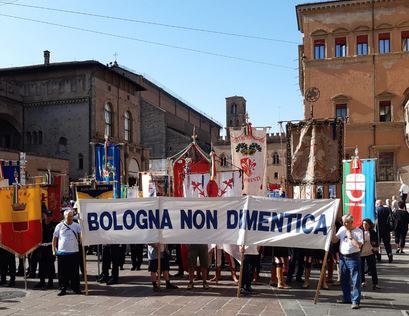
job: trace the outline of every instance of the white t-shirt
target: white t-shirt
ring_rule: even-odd
[[[400,188],[400,192],[402,193],[407,194],[409,193],[409,186],[404,183],[403,182]]]
[[[55,228],[53,236],[58,238],[57,249],[58,252],[67,253],[72,253],[79,252],[78,241],[80,231],[81,233],[81,228],[79,224],[74,222],[70,225],[67,224],[63,221],[58,224]]]
[[[342,226],[338,231],[336,234],[337,237],[340,241],[340,253],[344,255],[352,254],[354,253],[361,252],[359,248],[354,246],[351,241],[347,236],[346,234],[346,230],[345,226]],[[363,237],[362,230],[358,228],[356,228],[352,230],[352,237],[356,240],[362,244],[363,242]]]
[[[243,254],[248,255],[258,255],[259,253],[257,249],[257,246],[255,245],[247,245],[249,246],[245,246],[245,253]]]

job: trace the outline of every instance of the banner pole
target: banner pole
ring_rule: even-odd
[[[217,270],[218,272],[218,263],[217,258],[218,260],[217,251],[217,244],[216,244],[214,249],[215,253],[215,266],[216,280],[215,284],[218,285],[218,277],[217,272],[218,274]]]
[[[85,295],[88,295],[88,287],[87,270],[87,263],[85,251],[85,247],[82,245],[81,244],[83,258],[84,274],[85,291]]]
[[[240,272],[238,285],[237,292],[237,297],[240,298],[240,293],[242,281],[243,275],[243,266],[244,256],[244,252],[245,251],[241,252],[240,265]],[[245,246],[240,246],[243,247]]]
[[[26,255],[24,255],[23,258],[23,265],[24,277],[25,291],[27,291],[27,277],[25,264],[26,262]]]
[[[157,249],[158,259],[157,257],[158,262],[158,266],[157,270],[158,276],[158,287],[160,290],[161,280],[161,245],[162,244],[158,243]]]
[[[97,263],[98,279],[100,276],[100,246],[98,243],[97,248]]]
[[[316,304],[318,299],[320,289],[323,282],[323,278],[325,277],[325,273],[326,269],[327,259],[329,251],[326,251],[324,257],[322,266],[319,280],[314,300],[314,304]]]

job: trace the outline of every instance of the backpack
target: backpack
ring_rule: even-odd
[[[390,210],[389,213],[387,220],[387,224],[391,231],[394,231],[396,229],[397,225],[397,219],[394,213]]]

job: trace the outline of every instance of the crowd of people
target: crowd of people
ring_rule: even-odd
[[[351,215],[345,215],[336,224],[337,231],[333,238],[333,242],[326,262],[327,272],[322,284],[322,288],[328,288],[328,283],[337,283],[341,285],[343,298],[339,303],[350,303],[353,309],[359,308],[361,296],[361,287],[366,287],[365,273],[371,275],[373,291],[379,289],[376,265],[383,259],[378,244],[383,243],[389,263],[393,262],[391,235],[395,237],[395,254],[404,253],[406,236],[408,231],[409,217],[405,202],[407,196],[401,195],[401,201],[394,197],[385,203],[381,200],[376,200],[376,224],[366,217],[358,228]],[[217,281],[221,278],[222,261],[226,262],[235,285],[239,281],[238,274],[240,262],[219,248],[212,249],[206,245],[177,245],[150,244],[146,245],[105,245],[89,247],[87,253],[101,255],[102,263],[102,272],[97,278],[97,282],[112,285],[120,282],[119,271],[123,269],[128,248],[131,254],[131,271],[141,270],[146,251],[153,291],[159,290],[157,282],[160,262],[160,271],[165,281],[166,289],[177,289],[170,279],[184,276],[184,271],[188,270],[188,280],[187,289],[193,289],[195,284],[194,280],[202,280],[203,289],[209,289],[209,267],[214,259],[215,274],[210,281]],[[33,288],[46,290],[54,288],[55,270],[55,261],[57,257],[59,296],[66,295],[69,287],[75,294],[81,294],[80,283],[80,271],[84,272],[80,238],[81,228],[76,219],[76,204],[63,209],[64,219],[58,224],[51,222],[52,213],[43,206],[42,213],[42,243],[29,257],[29,266],[26,276],[36,278],[37,268],[39,281]],[[315,262],[319,266],[323,264],[325,251],[321,250],[277,247],[261,247],[250,245],[240,247],[239,251],[243,254],[243,272],[241,284],[241,294],[248,295],[253,291],[252,284],[259,276],[262,258],[272,257],[270,286],[280,289],[288,289],[294,278],[305,289],[310,287],[311,270]],[[17,270],[15,255],[0,247],[0,285],[15,286],[15,277],[24,273],[21,257]],[[177,275],[170,276],[171,249],[176,250],[175,261],[178,271]],[[183,253],[187,254],[187,267],[183,263]],[[334,281],[334,271],[338,272]]]

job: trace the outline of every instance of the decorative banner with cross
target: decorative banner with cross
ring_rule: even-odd
[[[267,128],[257,129],[253,127],[248,121],[240,130],[230,128],[230,138],[232,154],[232,161],[233,165],[240,166],[243,172],[243,193],[249,195],[265,196],[266,187],[266,180],[265,176],[267,152],[267,141],[266,132]]]

